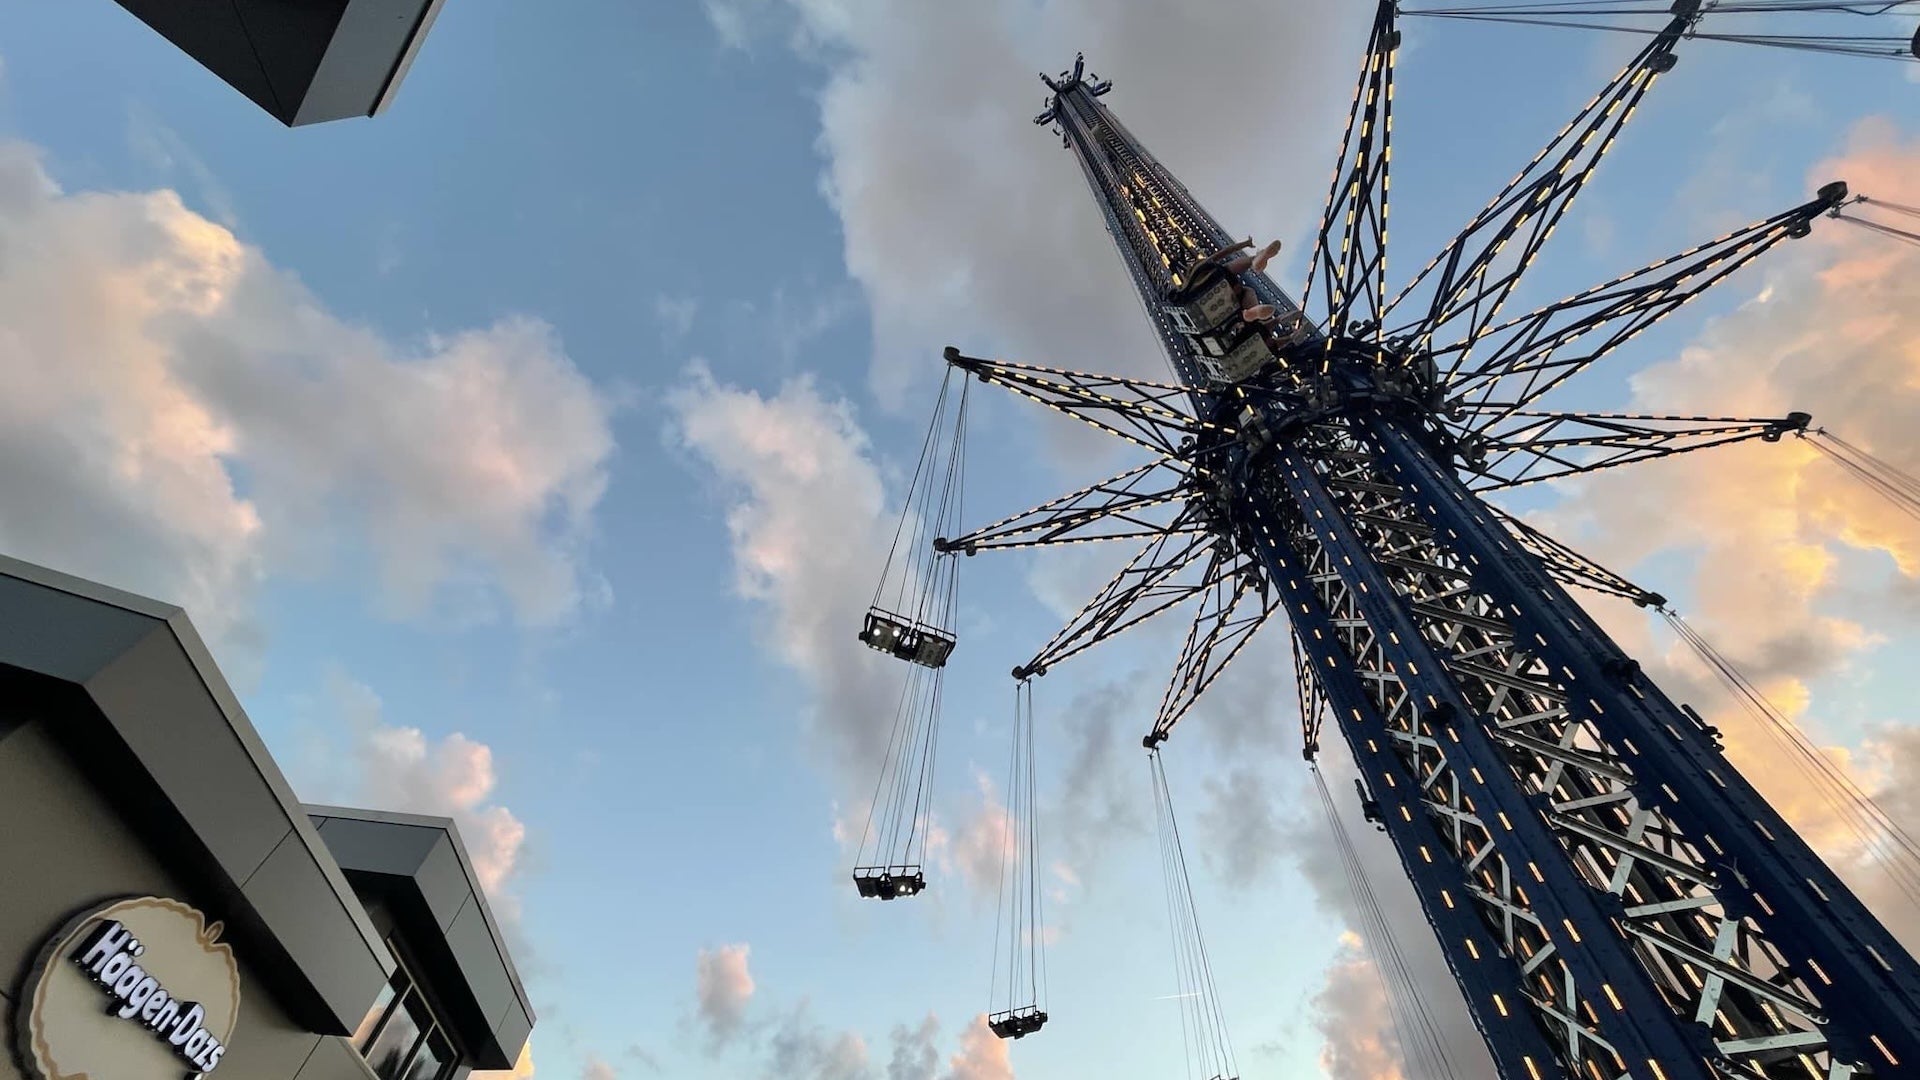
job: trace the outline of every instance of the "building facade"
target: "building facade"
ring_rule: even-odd
[[[512,1068],[534,1023],[533,1011],[455,826],[448,819],[300,804],[182,611],[0,556],[0,1007],[8,1036],[0,1080],[173,1080],[205,1076],[255,1080],[463,1080],[471,1070]]]
[[[377,114],[389,107],[438,13],[443,0],[117,0],[127,10],[288,127]]]

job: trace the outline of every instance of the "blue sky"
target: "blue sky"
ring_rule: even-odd
[[[993,903],[967,880],[966,841],[998,797],[1010,714],[1005,675],[1100,575],[1100,556],[967,563],[937,812],[954,841],[936,891],[909,904],[858,904],[834,826],[857,812],[893,671],[852,639],[948,342],[1036,362],[1152,373],[1160,366],[1070,158],[1028,121],[1041,97],[1032,73],[1081,49],[1118,86],[1108,102],[1235,232],[1285,238],[1294,281],[1357,59],[1364,11],[1328,0],[1176,12],[1148,2],[931,5],[790,0],[685,4],[450,2],[389,114],[288,132],[108,1],[36,2],[0,8],[1,236],[0,309],[7,313],[0,447],[36,451],[0,490],[0,542],[11,553],[187,604],[303,794],[454,812],[494,873],[541,1019],[532,1062],[541,1077],[1006,1076],[998,1051],[969,1026],[986,1003]],[[1869,501],[1834,491],[1810,457],[1733,453],[1719,464],[1519,500],[1715,625],[1878,784],[1902,777],[1901,680],[1876,663],[1910,644],[1920,547]],[[1300,763],[1279,640],[1242,662],[1175,739],[1167,759],[1244,1076],[1377,1076],[1368,1046],[1326,1047],[1379,1030],[1364,972],[1338,944],[1342,903]],[[1050,1028],[1011,1053],[1021,1076],[1165,1076],[1181,1062],[1145,761],[1137,753],[1179,625],[1145,630],[1041,681],[1043,842],[1056,892]],[[1698,44],[1655,92],[1521,298],[1541,301],[1806,198],[1815,163],[1846,155],[1890,198],[1920,151],[1916,87],[1897,67]],[[1771,414],[1800,401],[1912,468],[1920,453],[1905,425],[1920,368],[1913,265],[1835,227],[1661,328],[1562,402]],[[1603,81],[1631,45],[1552,31],[1413,25],[1402,55],[1395,132],[1394,277],[1403,279]],[[1002,400],[980,400],[969,505],[1009,511],[1118,468],[1126,459]],[[1670,645],[1630,615],[1609,614],[1658,663]],[[1831,350],[1808,342],[1821,325],[1857,328]]]

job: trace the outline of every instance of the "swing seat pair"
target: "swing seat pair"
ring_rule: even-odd
[[[858,639],[870,647],[903,660],[932,668],[941,668],[945,665],[956,644],[954,636],[945,631],[892,613],[878,607],[873,607],[868,610]]]
[[[988,1025],[991,1032],[1001,1039],[1018,1039],[1040,1030],[1048,1020],[1048,1014],[1034,1005],[1019,1009],[994,1013],[989,1016]]]
[[[919,866],[897,866],[893,867],[855,867],[853,879],[860,897],[887,900],[916,895],[924,890],[926,886],[924,874]]]

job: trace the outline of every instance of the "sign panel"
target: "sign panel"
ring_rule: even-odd
[[[116,900],[80,914],[51,936],[24,985],[16,1017],[16,1045],[31,1080],[153,1080],[202,1077],[218,1068],[237,1020],[240,1000],[238,969],[230,947],[218,941],[222,926],[180,901],[154,897]]]

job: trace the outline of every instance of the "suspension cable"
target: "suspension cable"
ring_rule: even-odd
[[[1402,1060],[1409,1077],[1459,1080],[1452,1057],[1420,990],[1367,875],[1317,765],[1310,765],[1328,824],[1334,835],[1349,889],[1362,914],[1363,940],[1374,960],[1376,976],[1380,979],[1399,1039]]]
[[[1154,793],[1164,882],[1175,955],[1178,995],[1181,1010],[1183,1041],[1188,1049],[1189,1077],[1196,1062],[1199,1066],[1198,1075],[1209,1080],[1237,1080],[1238,1070],[1219,997],[1217,985],[1195,907],[1192,886],[1160,752],[1157,746],[1148,752]]]
[[[965,442],[969,383],[962,374],[959,394],[950,393],[956,372],[951,367],[942,383],[873,599],[858,638],[871,647],[909,663],[855,860],[853,880],[861,897],[889,900],[917,894],[925,889],[923,862],[929,836],[945,665],[956,643],[951,630],[957,614],[958,558],[932,544],[932,537],[958,530],[962,510]]]
[[[1920,231],[1910,228],[1904,228],[1843,212],[1848,207],[1858,205],[1902,215],[1911,218],[1920,219],[1920,209],[1899,203],[1876,199],[1863,195],[1857,195],[1829,211],[1827,216],[1913,246],[1920,246]],[[1916,44],[1920,46],[1920,33],[1916,33]]]
[[[1878,869],[1884,871],[1910,903],[1920,910],[1920,844],[1825,754],[1741,671],[1675,612],[1665,607],[1658,609],[1671,628],[1729,690],[1775,744],[1832,811]]]
[[[1001,894],[996,916],[994,972],[990,984],[989,1029],[1000,1038],[1019,1038],[1040,1029],[1047,1021],[1047,981],[1044,954],[1044,900],[1039,869],[1032,692],[1030,679],[1015,684],[1015,713],[1008,771],[1007,804],[1003,830]],[[1005,1008],[1001,1009],[1001,945],[1004,930],[1005,947]]]
[[[1920,520],[1920,480],[1860,447],[1821,427],[1803,435],[1811,445],[1843,470],[1892,503],[1895,507],[1916,520]]]

